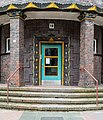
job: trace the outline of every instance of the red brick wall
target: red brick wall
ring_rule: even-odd
[[[101,26],[99,26],[95,25],[95,30],[94,31],[95,37],[94,37],[97,41],[97,52],[98,53],[94,54],[94,75],[99,82],[99,84],[101,84],[102,78],[102,53],[103,55],[102,50],[103,49],[102,42],[102,30]]]
[[[5,25],[4,25],[1,30],[2,34],[1,35],[1,47],[0,45],[1,49],[1,57],[0,55],[1,59],[1,67],[0,72],[1,76],[0,74],[1,78],[1,83],[5,83],[10,74],[10,68],[9,70],[10,62],[10,54],[8,53],[6,53],[5,46],[6,48],[5,44],[6,38],[9,38],[10,36],[10,28],[9,24]]]

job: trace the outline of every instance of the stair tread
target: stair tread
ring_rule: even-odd
[[[6,102],[2,102],[2,104],[0,101],[0,105],[5,105],[12,106],[10,105],[17,106],[24,106],[29,107],[27,106],[32,107],[72,107],[70,108],[75,107],[97,107],[96,104],[92,104],[80,105],[67,105],[53,104],[30,104],[16,103],[11,103],[7,104]],[[102,104],[98,104],[98,107],[103,107],[103,105]]]
[[[36,94],[49,95],[96,95],[96,93],[65,93],[59,92],[61,93],[55,92],[50,92],[52,93],[44,92],[21,92],[17,91],[19,92],[15,91],[10,91],[9,93],[12,94],[12,93],[17,94]],[[0,91],[0,93],[7,93],[6,91]],[[103,93],[99,93],[97,94],[103,95]]]
[[[26,104],[10,104],[9,102],[9,105],[6,103],[1,104],[0,102],[0,108],[6,109],[4,108],[9,109],[13,109],[26,110],[41,111],[82,111],[86,110],[84,111],[91,110],[102,110],[103,106],[101,105],[95,106],[97,105],[78,105],[80,106],[74,105],[57,105],[59,104],[55,105],[57,104],[52,105],[54,104],[50,105],[52,104],[46,104],[48,105],[44,104],[40,105],[42,104],[29,105],[31,104],[26,105],[28,104],[24,105]]]
[[[71,98],[35,98],[37,97],[33,98],[29,98],[19,97],[9,97],[9,99],[22,100],[38,100],[36,101],[43,100],[48,100],[55,101],[53,100],[58,101],[96,101],[96,98],[88,98],[90,99],[86,98],[75,98],[77,99],[73,98],[75,99]],[[7,99],[7,97],[5,96],[0,96],[0,99]],[[98,100],[103,100],[103,98],[98,98]]]
[[[12,87],[8,88],[12,91],[29,91],[42,92],[40,91],[47,92],[45,91],[52,92],[58,92],[56,91],[61,92],[75,92],[73,93],[78,92],[90,92],[88,91],[95,92],[96,90],[96,88],[87,88],[73,87],[68,86],[70,87],[60,87],[62,86],[56,87],[36,87],[32,86],[34,87],[14,87],[16,88]],[[0,91],[4,90],[5,92],[7,89],[7,87],[0,87]],[[98,91],[103,92],[103,88],[98,88]]]
[[[67,111],[72,110],[70,111],[79,110],[99,110],[103,109],[103,89],[99,89],[100,92],[98,94],[99,96],[98,101],[99,99],[99,104],[97,108],[96,103],[96,89],[92,88],[88,89],[89,88],[66,88],[68,87],[60,88],[49,88],[45,87],[39,88],[34,87],[30,88],[25,87],[19,88],[20,87],[12,88],[10,86],[9,97],[9,103],[8,105],[6,101],[7,99],[7,93],[6,88],[0,88],[0,108],[11,109],[29,110],[34,110],[39,111],[37,110],[52,111],[59,111],[64,110],[62,111]]]

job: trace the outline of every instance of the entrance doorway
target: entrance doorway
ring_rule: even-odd
[[[57,44],[47,43],[49,44],[43,43],[41,47],[41,77],[42,85],[53,85],[53,86],[57,85],[61,85],[62,81],[61,83],[62,79],[62,46],[61,44]]]

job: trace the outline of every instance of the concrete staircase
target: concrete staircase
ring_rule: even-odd
[[[6,87],[0,87],[0,108],[7,109],[11,109],[26,110],[43,111],[78,111],[95,110],[102,110],[103,108],[103,88],[99,88],[99,104],[100,105],[96,106],[96,96],[95,89],[93,88],[83,88],[65,87],[44,87],[12,87],[10,88],[9,97],[9,104],[7,104],[6,89]]]

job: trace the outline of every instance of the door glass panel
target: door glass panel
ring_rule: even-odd
[[[45,56],[58,56],[58,48],[45,48]]]
[[[57,76],[58,74],[58,48],[45,48],[45,76],[49,76],[49,75],[53,76]]]
[[[58,66],[58,58],[45,58],[45,66]]]
[[[56,76],[58,75],[58,70],[57,69],[59,68],[55,68],[45,67],[45,75],[49,75]]]

